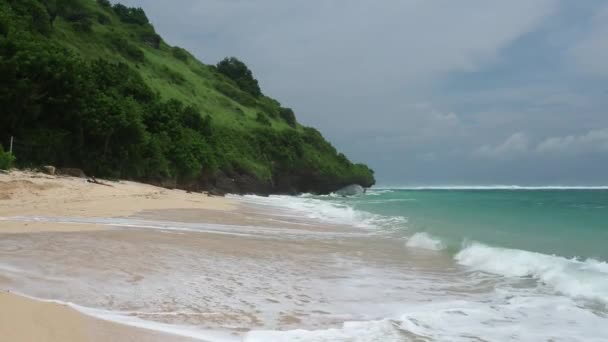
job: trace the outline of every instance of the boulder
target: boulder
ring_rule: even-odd
[[[55,175],[56,171],[56,168],[54,166],[46,165],[48,166],[43,166],[41,169],[43,173],[50,175]]]
[[[355,184],[344,187],[336,192],[336,194],[344,197],[353,196],[359,195],[364,193],[366,191],[365,190],[362,186]]]
[[[207,193],[208,196],[211,197],[215,196],[220,197],[225,197],[226,193],[223,191],[216,188],[209,190]]]
[[[215,189],[216,189],[225,193],[230,193],[237,194],[241,193],[236,183],[235,179],[230,177],[227,175],[223,173],[218,173],[220,174],[216,177],[215,184]]]
[[[86,178],[86,176],[84,172],[80,169],[76,168],[61,168],[56,171],[59,175],[75,177],[82,178]]]

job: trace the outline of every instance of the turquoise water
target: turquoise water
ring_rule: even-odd
[[[407,222],[396,228],[408,233],[425,232],[439,239],[453,252],[459,251],[466,242],[475,241],[494,246],[531,251],[566,257],[591,258],[599,260],[608,260],[608,190],[392,190],[388,191],[372,190],[367,195],[350,198],[328,198],[327,200],[343,203],[353,207],[358,210],[386,216],[401,216],[407,218]]]

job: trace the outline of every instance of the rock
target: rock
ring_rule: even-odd
[[[59,175],[75,177],[82,178],[86,178],[86,176],[84,172],[80,169],[76,168],[61,168],[56,171]]]
[[[240,193],[239,189],[234,178],[232,178],[225,174],[221,172],[220,172],[216,178],[215,183],[215,188],[225,193],[229,193],[238,194]]]
[[[218,189],[212,189],[208,191],[207,194],[210,197],[214,196],[221,197],[225,197],[226,193]]]
[[[53,166],[47,165],[49,166],[43,166],[41,169],[43,173],[50,175],[55,175],[56,171],[56,168]]]
[[[362,194],[365,192],[365,189],[359,185],[355,184],[353,184],[345,187],[335,192],[337,194],[344,197],[350,196],[354,196]]]

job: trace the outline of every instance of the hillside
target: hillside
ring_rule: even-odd
[[[0,0],[0,74],[3,79],[0,89],[0,140],[6,147],[10,135],[15,137],[15,154],[18,166],[56,165],[60,167],[77,167],[92,175],[137,180],[192,189],[217,189],[228,192],[279,193],[309,192],[326,193],[354,182],[368,187],[374,184],[373,172],[365,165],[352,163],[323,138],[317,130],[299,125],[293,111],[263,93],[250,70],[236,58],[228,58],[215,65],[206,65],[182,48],[171,46],[158,35],[142,9],[110,4],[108,0]]]

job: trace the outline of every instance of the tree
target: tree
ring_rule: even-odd
[[[109,0],[97,0],[97,3],[101,6],[105,8],[111,8],[112,6]]]
[[[112,8],[115,13],[121,21],[126,23],[138,25],[142,25],[149,24],[149,20],[145,12],[142,8],[132,8],[125,6],[121,4],[115,4]]]
[[[285,108],[281,107],[279,113],[282,119],[289,125],[294,128],[296,127],[297,123],[295,115],[292,109],[290,108]]]
[[[238,86],[242,90],[256,97],[260,97],[262,93],[257,80],[253,76],[251,70],[241,61],[234,57],[230,57],[224,59],[216,65],[217,70],[222,74],[233,80]]]

